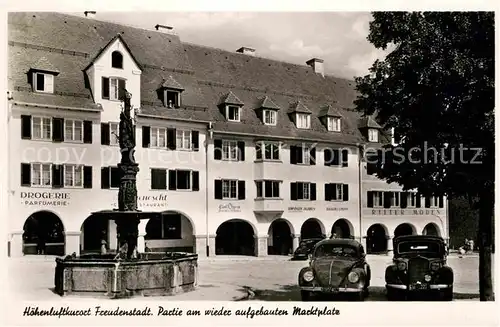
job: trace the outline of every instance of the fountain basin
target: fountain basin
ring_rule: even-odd
[[[196,288],[198,280],[198,254],[173,252],[147,252],[140,254],[140,259],[120,260],[114,260],[114,254],[88,254],[76,257],[57,258],[55,272],[55,292],[61,296],[76,295],[86,295],[95,297],[122,298],[137,296],[166,296],[191,291]]]

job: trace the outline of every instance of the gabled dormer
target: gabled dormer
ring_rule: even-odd
[[[158,90],[160,99],[163,103],[165,107],[170,108],[179,108],[181,105],[181,95],[184,90],[183,86],[179,83],[170,75],[168,78],[164,78]]]
[[[54,88],[55,76],[59,75],[59,71],[48,59],[44,57],[40,57],[37,62],[32,65],[28,73],[28,77],[33,89],[33,92],[44,93],[54,93]]]
[[[335,132],[342,132],[342,117],[339,110],[331,105],[327,104],[322,107],[319,113],[319,118],[322,123],[327,129],[328,131]]]
[[[120,34],[118,34],[107,43],[90,62],[88,66],[84,69],[88,80],[88,84],[91,89],[95,103],[103,103],[107,101],[113,101],[120,102],[123,94],[121,91],[125,88],[128,92],[132,93],[131,103],[133,107],[140,108],[140,77],[142,73],[142,68],[136,59]],[[107,107],[104,107],[105,112]]]
[[[380,132],[382,128],[375,120],[373,117],[369,116],[361,119],[360,120],[359,124],[359,128],[363,135],[367,138],[368,142],[379,143],[380,141]]]
[[[278,112],[280,107],[274,103],[270,97],[266,96],[261,99],[259,107],[255,109],[258,116],[264,125],[277,126]]]
[[[291,104],[289,112],[288,112],[291,116],[297,128],[302,129],[310,129],[311,127],[311,117],[312,113],[300,100],[296,102]]]
[[[241,122],[241,111],[244,104],[232,91],[230,91],[222,97],[220,102],[219,107],[222,111],[227,121],[237,122]]]

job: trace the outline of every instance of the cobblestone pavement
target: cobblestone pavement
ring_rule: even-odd
[[[238,256],[219,256],[221,257],[199,259],[199,286],[196,291],[172,297],[162,297],[162,300],[193,300],[230,301],[240,299],[247,293],[245,289],[250,288],[255,294],[254,300],[275,301],[296,301],[300,300],[299,292],[297,286],[297,278],[299,270],[306,265],[308,261],[290,261],[290,257],[278,256],[270,256],[261,258]],[[52,292],[55,262],[54,257],[44,257],[32,256],[20,258],[11,258],[8,262],[9,281],[11,297],[26,300],[63,300]],[[466,256],[462,258],[455,256],[449,256],[448,263],[455,271],[455,282],[454,287],[455,299],[468,300],[478,300],[478,256]],[[391,262],[391,258],[387,256],[372,256],[368,255],[367,260],[371,266],[372,276],[370,296],[367,300],[376,301],[384,301],[384,273],[386,265]]]

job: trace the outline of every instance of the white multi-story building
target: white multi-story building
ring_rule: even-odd
[[[139,210],[163,212],[163,218],[144,219],[139,226],[139,249],[192,251],[202,255],[237,254],[263,255],[291,253],[300,239],[325,236],[352,237],[363,241],[369,252],[391,251],[391,238],[400,234],[434,233],[448,238],[446,202],[443,198],[422,198],[371,176],[370,165],[361,160],[361,148],[368,146],[379,147],[390,140],[387,133],[372,119],[362,118],[352,105],[356,95],[353,82],[324,74],[322,59],[313,58],[303,66],[260,58],[247,46],[233,52],[184,43],[165,26],[159,25],[149,31],[83,17],[54,13],[9,13],[9,203],[9,252],[11,256],[36,253],[59,254],[99,250],[104,241],[108,249],[116,249],[116,227],[114,222],[103,219],[98,212],[117,207],[120,151],[117,142],[119,116],[122,106],[120,95],[124,86],[131,94],[136,128],[136,159],[140,166],[137,181]]]

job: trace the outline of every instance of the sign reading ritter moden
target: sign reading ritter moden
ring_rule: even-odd
[[[372,215],[441,215],[441,211],[440,210],[430,209],[372,209],[371,211]]]

